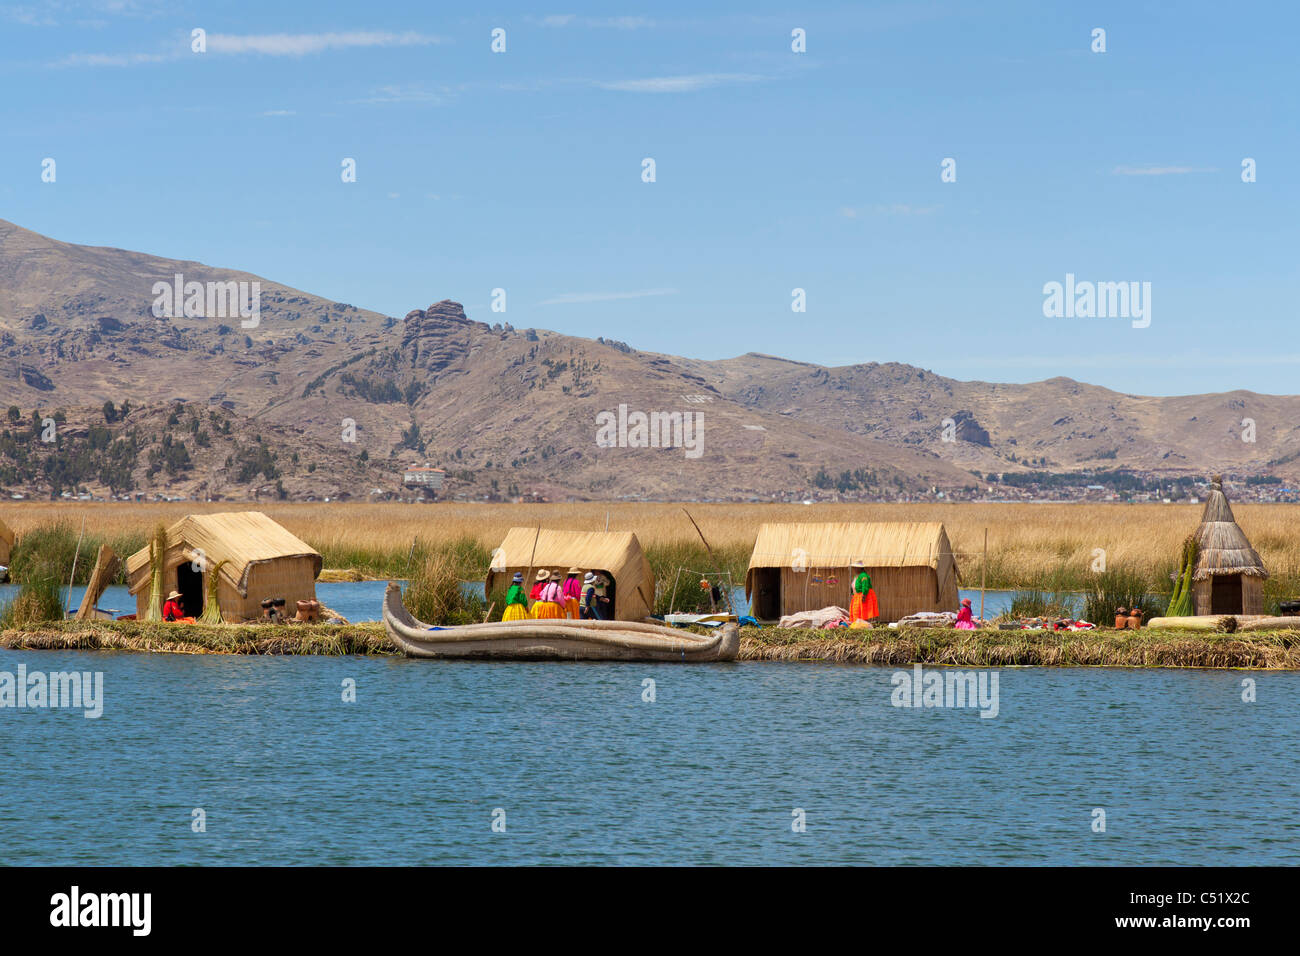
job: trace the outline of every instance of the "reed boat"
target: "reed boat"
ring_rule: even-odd
[[[409,657],[538,660],[592,660],[685,662],[734,661],[739,649],[739,630],[735,624],[727,624],[708,635],[699,635],[656,624],[628,621],[522,620],[437,628],[414,619],[403,603],[400,585],[389,582],[383,601],[382,620],[391,641]]]

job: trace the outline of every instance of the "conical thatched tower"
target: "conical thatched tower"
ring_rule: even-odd
[[[1193,575],[1196,615],[1238,614],[1263,614],[1262,582],[1269,576],[1260,557],[1236,522],[1227,499],[1223,492],[1221,476],[1214,476],[1202,519],[1195,535],[1200,549]]]

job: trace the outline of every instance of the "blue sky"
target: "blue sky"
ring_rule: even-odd
[[[398,316],[446,297],[464,302],[472,318],[624,340],[640,348],[712,359],[754,350],[827,365],[900,360],[958,378],[1024,382],[1065,375],[1130,392],[1165,394],[1239,389],[1296,394],[1300,352],[1295,317],[1300,256],[1300,151],[1294,6],[1280,3],[659,3],[647,6],[383,3],[155,3],[148,0],[0,0],[0,217],[66,241],[116,246],[247,270],[322,295]],[[1082,280],[1151,282],[1151,326],[1137,330],[1126,318],[1044,318],[1043,286],[1070,273]],[[489,312],[491,290],[506,289],[507,313]],[[190,52],[193,28],[207,30],[207,53]],[[340,182],[343,158],[357,160],[357,182]],[[791,289],[806,289],[807,312],[791,312]],[[43,158],[57,160],[57,182],[41,183]],[[957,182],[940,182],[940,163],[955,158]],[[807,53],[791,52],[792,29],[806,30]],[[1243,158],[1257,161],[1257,182],[1241,182]],[[491,30],[506,30],[506,53],[491,52]],[[1091,51],[1093,28],[1106,30],[1106,53]],[[656,182],[641,181],[643,157],[656,160]]]

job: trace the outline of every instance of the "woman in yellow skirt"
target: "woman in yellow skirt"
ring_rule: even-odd
[[[513,576],[512,583],[507,593],[505,610],[501,620],[505,621],[528,619],[527,597],[523,587],[523,574],[517,571]]]
[[[879,612],[877,598],[873,588],[870,575],[866,572],[865,563],[861,561],[854,561],[851,566],[855,574],[853,585],[853,592],[850,613],[850,622],[868,621],[879,617]]]
[[[562,588],[552,577],[549,571],[540,571],[537,576],[544,582],[538,594],[538,598],[532,609],[532,615],[534,619],[558,619],[563,617],[561,608],[563,600]]]

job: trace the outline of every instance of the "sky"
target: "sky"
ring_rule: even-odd
[[[1250,390],[1300,394],[1296,306],[1300,259],[1300,128],[1297,115],[1299,8],[1290,3],[1108,2],[819,3],[479,4],[288,2],[169,3],[150,0],[0,0],[0,217],[63,241],[113,246],[251,272],[329,298],[399,317],[447,297],[464,303],[471,319],[617,339],[647,350],[716,360],[754,351],[825,365],[901,361],[960,379],[1027,383],[1063,375],[1140,395]],[[1139,283],[1147,317],[1044,314],[1049,283]],[[504,289],[505,313],[492,312],[493,289]],[[55,182],[42,182],[43,160],[55,159]],[[342,181],[346,159],[355,161],[355,182]],[[1253,160],[1255,182],[1243,182],[1243,161]],[[504,52],[493,51],[493,30],[504,30]]]

